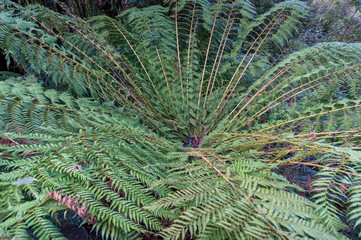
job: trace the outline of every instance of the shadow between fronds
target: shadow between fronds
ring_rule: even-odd
[[[300,1],[292,0],[277,4],[263,14],[258,15],[252,2],[247,0],[207,2],[209,1],[168,1],[169,7],[156,6],[127,9],[115,18],[99,16],[84,21],[70,14],[62,15],[38,5],[22,7],[9,1],[2,1],[0,17],[0,47],[20,65],[54,90],[47,90],[25,77],[0,82],[1,137],[19,143],[11,146],[0,145],[3,152],[0,161],[3,171],[0,175],[1,186],[0,231],[5,236],[24,239],[34,236],[41,239],[62,238],[56,219],[62,210],[72,210],[105,238],[116,239],[155,238],[174,239],[346,239],[345,229],[359,225],[360,175],[360,97],[361,44],[322,43],[285,56],[282,51],[300,26],[300,20],[306,16],[307,6]],[[287,180],[287,166],[306,167],[314,172],[309,189],[303,189]]]

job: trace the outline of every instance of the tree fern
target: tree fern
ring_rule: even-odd
[[[30,73],[46,79],[58,90],[66,86],[69,91],[45,90],[39,85],[26,80],[16,84],[13,78],[0,84],[1,137],[12,140],[11,146],[2,145],[0,184],[1,192],[0,233],[15,238],[57,238],[61,236],[53,214],[67,209],[76,214],[106,238],[115,239],[143,238],[148,234],[170,239],[340,239],[347,238],[339,232],[346,228],[346,218],[359,225],[360,139],[360,72],[361,44],[322,43],[287,56],[282,55],[282,49],[297,31],[300,19],[306,16],[307,6],[298,0],[284,1],[258,16],[251,0],[230,1],[168,1],[169,7],[156,6],[128,9],[115,18],[99,16],[86,20],[54,13],[41,6],[22,7],[9,1],[1,1],[0,26],[0,47]],[[311,198],[301,197],[302,188],[287,181],[279,167],[289,165],[312,166],[318,173],[313,180]],[[51,24],[62,22],[61,26],[51,29]],[[48,16],[45,22],[42,17],[45,12]]]
[[[93,104],[87,99],[80,99],[75,102],[64,95],[51,90],[46,91],[39,94],[40,85],[34,85],[29,87],[13,86],[3,82],[1,87],[3,99],[1,103],[2,109],[7,111],[7,115],[1,117],[11,124],[11,129],[21,129],[22,134],[5,132],[3,136],[24,143],[24,138],[31,140],[24,144],[13,146],[1,146],[4,152],[3,165],[9,169],[1,174],[3,207],[9,204],[13,205],[34,199],[39,205],[42,201],[49,202],[51,198],[58,199],[48,192],[56,191],[63,196],[78,200],[79,204],[84,203],[90,214],[97,218],[97,227],[102,222],[107,222],[108,235],[114,230],[114,237],[118,238],[118,234],[128,234],[132,232],[145,232],[149,229],[158,230],[162,227],[160,222],[150,214],[142,210],[141,206],[148,204],[156,200],[155,196],[164,196],[169,190],[160,187],[154,188],[152,192],[144,190],[164,174],[159,170],[152,171],[149,167],[146,171],[143,166],[166,159],[165,150],[175,148],[173,144],[164,141],[155,136],[146,128],[132,127],[132,120],[124,121],[120,111],[109,112],[111,104],[103,109]],[[20,213],[27,211],[12,209],[11,214],[18,214],[16,227],[21,226],[20,222],[26,221],[28,227],[36,229],[45,229],[38,236],[48,240],[53,232],[50,220],[40,220],[48,214],[35,215],[31,213],[23,219]],[[4,221],[2,228],[2,233],[15,222]],[[49,127],[36,129],[29,126],[38,122]],[[16,180],[33,178],[29,183],[16,184]],[[45,111],[35,111],[40,104]],[[39,209],[26,203],[30,210]],[[29,121],[24,125],[20,118],[25,118]],[[47,195],[51,195],[45,200],[39,195]],[[143,146],[136,147],[140,139]],[[111,143],[107,138],[113,134]],[[149,155],[149,151],[153,151],[153,156]],[[158,151],[153,145],[159,146]],[[74,169],[73,166],[83,166]],[[23,157],[27,158],[25,163]]]

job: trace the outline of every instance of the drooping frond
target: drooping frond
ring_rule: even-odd
[[[178,207],[182,208],[173,224],[159,234],[166,239],[184,239],[188,233],[198,239],[242,239],[246,238],[255,239],[303,239],[307,238],[318,239],[343,239],[341,235],[333,233],[327,228],[323,228],[322,221],[314,210],[316,205],[293,192],[300,189],[295,185],[290,184],[284,179],[274,173],[262,169],[266,164],[252,161],[242,158],[232,159],[233,164],[227,164],[216,156],[208,156],[204,153],[194,152],[193,154],[201,159],[174,169],[168,177],[169,181],[162,181],[162,183],[177,189],[178,191],[154,203],[147,208],[155,211],[163,207],[171,208]]]
[[[142,210],[142,206],[152,203],[160,196],[164,196],[170,191],[162,187],[155,188],[151,191],[146,190],[153,182],[164,176],[160,168],[143,168],[147,165],[167,161],[166,152],[177,147],[172,144],[159,138],[143,127],[136,127],[134,121],[122,114],[110,104],[99,106],[89,99],[72,99],[68,94],[60,94],[53,90],[43,91],[39,84],[26,87],[19,85],[12,86],[5,82],[1,82],[0,104],[1,118],[7,125],[0,137],[12,139],[16,144],[10,146],[0,145],[3,153],[1,163],[7,170],[0,174],[1,202],[2,211],[8,212],[13,216],[0,224],[0,231],[5,235],[26,234],[23,229],[45,229],[37,235],[42,239],[48,239],[52,236],[61,235],[47,218],[56,205],[47,210],[46,206],[55,200],[78,212],[79,216],[94,223],[97,230],[101,229],[102,233],[115,239],[132,234],[163,229],[161,222],[152,215]],[[165,217],[171,214],[163,211]],[[23,208],[18,204],[24,204]]]
[[[107,239],[131,239],[152,236],[168,239],[341,239],[348,220],[360,224],[360,112],[361,44],[324,43],[284,56],[282,50],[297,31],[300,19],[306,16],[307,6],[299,0],[284,1],[258,16],[252,1],[242,0],[212,2],[201,0],[168,1],[169,7],[158,6],[128,9],[115,18],[100,16],[85,20],[70,15],[61,15],[39,6],[22,7],[5,0],[0,3],[0,48],[30,74],[35,74],[50,87],[68,91],[45,90],[38,84],[13,78],[0,83],[0,140],[6,139],[7,144],[0,144],[0,200],[1,235],[24,239],[34,236],[44,239],[61,237],[54,216],[62,211],[69,211],[90,224]],[[309,173],[308,188],[304,189],[292,183],[290,166]],[[55,29],[50,26],[62,22]]]

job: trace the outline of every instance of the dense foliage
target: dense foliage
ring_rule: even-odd
[[[296,0],[282,2],[258,15],[253,1],[241,0],[212,2],[200,0],[168,1],[169,7],[155,6],[125,10],[115,18],[102,15],[85,20],[69,14],[63,15],[40,5],[22,6],[6,0],[0,2],[0,48],[27,72],[27,76],[9,78],[0,82],[0,139],[6,139],[6,144],[0,144],[0,237],[16,239],[66,239],[59,230],[64,219],[80,218],[107,239],[348,239],[348,227],[356,229],[361,223],[360,106],[361,43],[321,43],[286,56],[282,52],[306,15],[308,8],[303,2]],[[305,189],[287,180],[287,175],[293,168],[314,169],[310,187]]]
[[[360,32],[361,34],[361,2],[354,0],[335,0],[331,1],[327,0],[312,0],[312,5],[313,7],[311,11],[309,21],[301,38],[303,38],[303,42],[310,43],[314,43],[318,41],[331,41],[354,42],[361,42]],[[337,8],[337,11],[333,10]]]

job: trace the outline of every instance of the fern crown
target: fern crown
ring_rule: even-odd
[[[102,15],[83,20],[71,14],[59,14],[39,5],[22,6],[6,0],[0,1],[0,48],[28,73],[25,77],[8,73],[0,83],[0,236],[16,239],[67,239],[59,230],[65,222],[87,223],[105,239],[146,239],[150,237],[165,239],[349,239],[342,231],[352,226],[356,229],[360,225],[361,201],[360,133],[361,43],[320,43],[285,56],[283,52],[300,27],[300,21],[307,16],[308,6],[299,0],[289,0],[275,5],[263,14],[258,14],[251,0],[217,1],[191,0],[167,1],[167,7],[159,6],[127,9],[114,18]],[[312,174],[308,188],[292,183],[291,172],[301,170]]]

